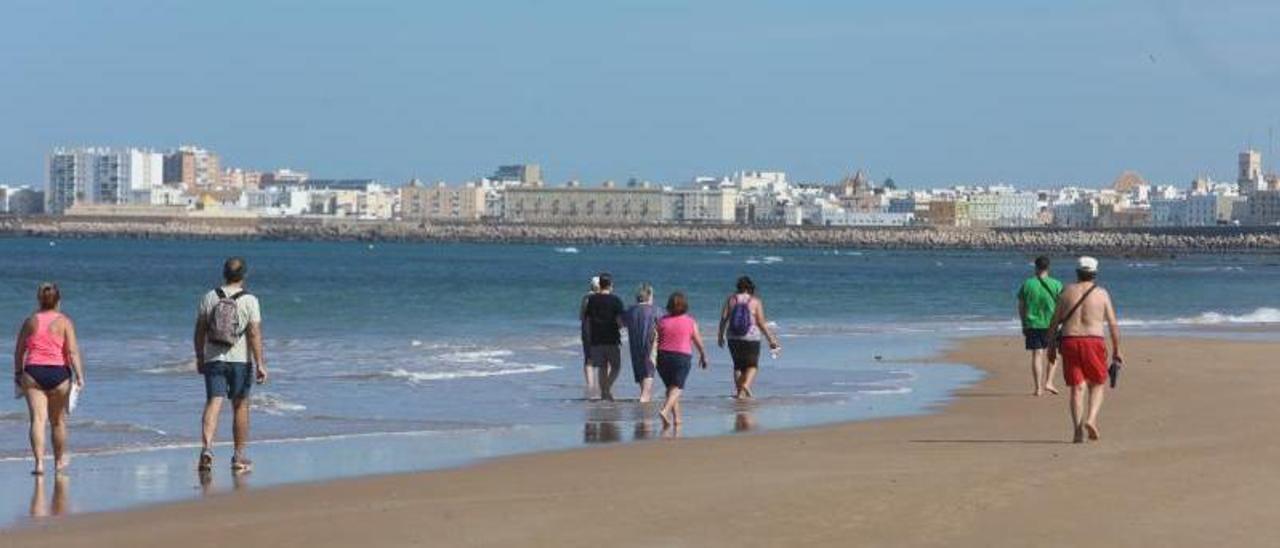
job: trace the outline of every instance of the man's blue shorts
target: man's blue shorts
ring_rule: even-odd
[[[253,368],[250,363],[214,361],[204,365],[204,374],[207,399],[222,397],[237,400],[248,397],[253,383]]]

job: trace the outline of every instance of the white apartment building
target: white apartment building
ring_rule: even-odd
[[[1011,189],[993,189],[994,191],[979,193],[968,196],[968,214],[970,223],[974,226],[1032,226],[1038,224],[1039,203],[1037,195],[1032,193],[1012,191]]]
[[[161,154],[141,149],[117,149],[94,147],[56,148],[48,158],[48,176],[45,189],[46,211],[60,215],[76,203],[117,205],[132,203],[135,191],[144,191],[163,184],[164,159]]]
[[[1095,226],[1099,212],[1098,201],[1087,197],[1074,201],[1057,203],[1052,207],[1053,215],[1053,224],[1056,226],[1074,228],[1086,228]]]
[[[681,223],[732,224],[736,219],[738,192],[731,188],[711,188],[707,189],[671,189],[666,191],[664,195],[667,204],[666,213],[666,220]]]

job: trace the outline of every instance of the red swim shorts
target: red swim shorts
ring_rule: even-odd
[[[1069,386],[1077,386],[1086,381],[1093,386],[1103,384],[1108,381],[1107,347],[1105,341],[1102,337],[1091,336],[1075,337],[1070,336],[1061,338],[1060,352],[1063,358],[1065,383]]]

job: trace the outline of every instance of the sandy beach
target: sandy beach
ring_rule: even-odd
[[[1129,364],[1103,412],[1101,442],[1072,446],[1065,396],[1032,399],[1020,340],[1010,337],[962,341],[944,360],[972,364],[990,374],[936,414],[751,435],[644,442],[507,458],[452,470],[250,490],[203,500],[123,512],[74,516],[0,533],[0,546],[297,546],[586,545],[673,546],[764,545],[1133,546],[1273,545],[1280,530],[1273,517],[1280,478],[1273,470],[1280,457],[1280,400],[1272,396],[1280,374],[1273,364],[1280,344],[1155,338],[1126,341]]]

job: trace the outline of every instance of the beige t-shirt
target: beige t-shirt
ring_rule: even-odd
[[[206,363],[219,361],[246,363],[250,362],[246,335],[242,333],[236,343],[230,347],[223,345],[206,341],[204,348]],[[251,324],[261,322],[261,317],[259,301],[253,294],[236,299],[238,323],[246,329]],[[210,290],[203,298],[198,308],[198,319],[203,318],[207,321],[214,307],[219,300],[216,291]],[[228,297],[233,297],[244,290],[225,286],[221,289]]]

